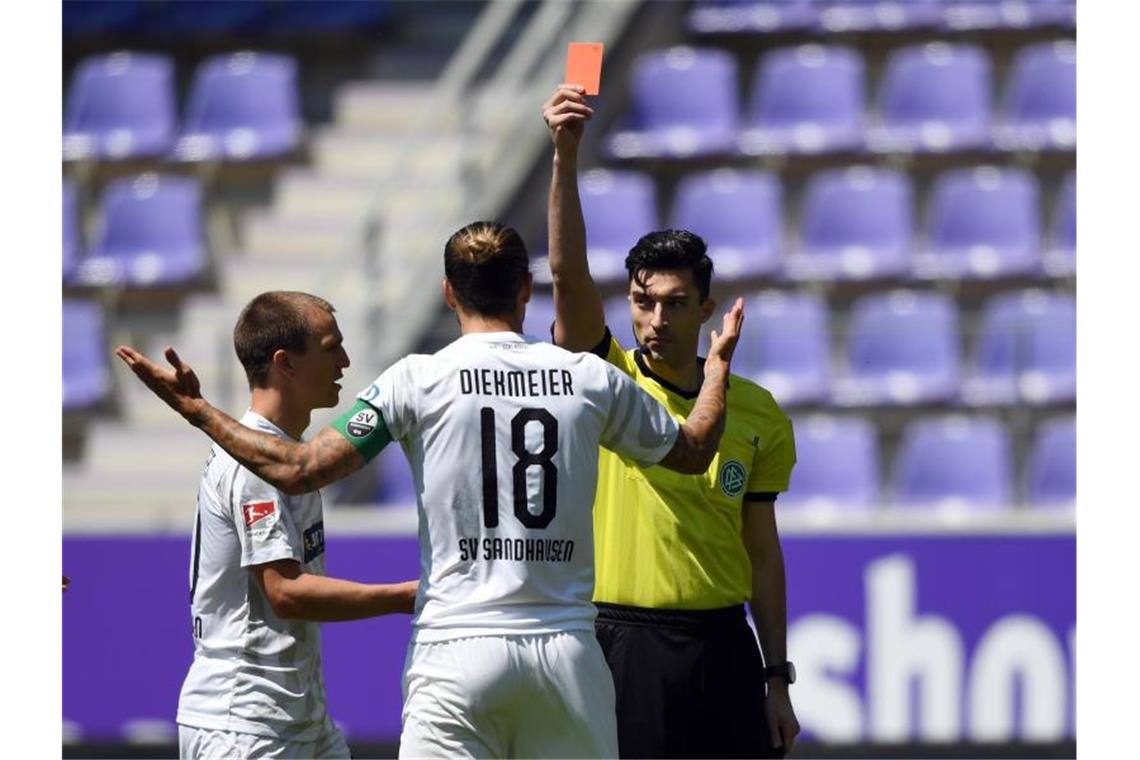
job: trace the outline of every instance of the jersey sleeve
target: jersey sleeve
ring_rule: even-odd
[[[302,563],[304,557],[302,537],[290,511],[287,497],[276,489],[247,470],[241,468],[236,475],[230,500],[231,515],[236,527],[241,547],[241,566],[246,567],[284,559],[293,559]]]
[[[761,444],[757,447],[746,492],[746,499],[748,494],[784,492],[788,489],[792,470],[796,461],[793,427],[790,419],[777,408],[773,416],[774,424],[760,435]]]
[[[394,364],[386,370],[369,386],[358,394],[357,398],[367,403],[379,412],[393,440],[403,440],[415,423],[415,405],[413,371],[409,359],[405,358]]]
[[[603,338],[591,352],[617,368],[630,377],[635,374],[635,364],[631,352],[626,351],[613,336],[607,325]]]
[[[629,377],[609,363],[603,365],[607,376],[609,391],[612,401],[600,441],[603,446],[645,467],[657,464],[672,449],[679,431],[678,425],[665,408],[643,390]]]

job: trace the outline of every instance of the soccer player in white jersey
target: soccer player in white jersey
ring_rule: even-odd
[[[615,757],[618,749],[612,680],[594,635],[592,510],[599,444],[642,466],[657,464],[685,473],[704,472],[716,450],[724,423],[725,382],[744,311],[739,300],[725,317],[721,336],[714,331],[702,387],[692,413],[681,427],[626,375],[590,353],[574,354],[520,332],[532,285],[526,248],[514,229],[479,221],[456,232],[445,246],[444,300],[458,317],[462,337],[433,355],[412,355],[396,363],[359,395],[356,405],[327,430],[303,444],[259,434],[213,408],[201,397],[194,372],[169,348],[165,354],[175,370],[162,369],[128,346],[117,353],[154,392],[253,471],[286,492],[303,494],[358,469],[392,438],[401,444],[412,467],[419,509],[421,573],[412,641],[405,665],[401,757]]]
[[[329,717],[321,669],[319,622],[356,619],[413,610],[417,581],[393,585],[359,583],[326,577],[324,527],[320,491],[288,496],[246,469],[218,446],[212,447],[199,488],[190,577],[190,588],[195,656],[181,692],[177,717],[182,758],[350,757],[346,742]],[[305,293],[271,292],[258,295],[243,310],[234,329],[234,346],[250,382],[251,402],[240,424],[282,440],[300,440],[313,409],[336,405],[339,393],[338,379],[349,362],[329,303]]]

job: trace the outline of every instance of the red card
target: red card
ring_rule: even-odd
[[[568,47],[566,68],[565,83],[579,85],[585,88],[585,95],[598,95],[600,90],[600,84],[603,50],[603,43],[585,43],[571,42]]]

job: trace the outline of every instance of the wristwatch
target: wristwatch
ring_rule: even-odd
[[[765,681],[777,677],[784,679],[787,684],[792,685],[796,680],[796,671],[793,663],[788,661],[781,664],[768,666],[765,669]]]

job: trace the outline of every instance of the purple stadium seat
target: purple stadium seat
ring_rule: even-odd
[[[994,296],[985,306],[979,335],[973,355],[973,374],[962,384],[963,401],[974,404],[1009,404],[1021,401],[1032,404],[1041,404],[1074,401],[1076,392],[1076,303],[1072,295],[1031,290]]]
[[[949,401],[958,394],[959,333],[957,308],[951,298],[941,293],[903,290],[864,295],[852,307],[846,344],[847,372],[833,383],[833,398],[838,405],[908,405]]]
[[[75,69],[66,103],[63,130],[63,156],[65,160],[110,159],[132,159],[156,156],[165,153],[172,144],[175,126],[173,66],[166,56],[144,53],[118,52],[86,59]]]
[[[732,169],[719,169],[706,173],[689,175],[678,186],[672,212],[671,227],[695,232],[706,241],[717,279],[727,281],[774,274],[781,269],[782,188],[777,179],[770,174],[757,171],[739,171]]]
[[[934,26],[943,19],[943,0],[830,0],[820,13],[819,26],[822,31],[832,33],[857,31],[898,30]]]
[[[72,182],[65,178],[63,182],[62,195],[62,278],[65,283],[71,280],[82,256],[82,246],[76,202],[75,189]]]
[[[881,123],[867,130],[867,142],[872,150],[888,152],[941,152],[986,147],[990,137],[991,66],[988,54],[978,46],[937,42],[906,47],[895,51],[888,58],[878,102]]]
[[[1036,179],[1024,170],[985,166],[947,171],[935,180],[928,209],[926,228],[926,250],[915,257],[915,273],[917,277],[986,279],[1035,274],[1041,269],[1040,222],[1038,208],[1038,185]]]
[[[641,236],[659,228],[656,206],[656,191],[652,179],[647,175],[635,172],[593,170],[584,175],[581,185],[581,202],[586,223],[588,252],[591,274],[598,283],[612,283],[626,280],[624,261],[629,251]]]
[[[895,506],[903,508],[926,508],[942,510],[953,514],[969,510],[991,511],[1007,508],[1012,503],[1012,452],[1008,433],[1002,424],[992,419],[951,415],[946,417],[913,421],[904,430],[896,460],[893,484]]]
[[[1050,25],[1075,25],[1075,0],[947,0],[943,22],[945,29],[954,30],[1017,28]]]
[[[552,341],[551,330],[555,317],[553,297],[545,293],[534,293],[527,306],[523,327],[523,334],[531,335],[547,342]]]
[[[1019,50],[1013,61],[1005,92],[1003,122],[994,131],[995,142],[1000,148],[1023,150],[1061,149],[1072,150],[1076,145],[1076,46],[1070,40],[1032,45]]]
[[[769,390],[780,404],[797,405],[827,401],[830,378],[828,313],[826,305],[820,297],[814,294],[790,291],[765,291],[747,300],[745,310],[748,327],[734,354],[733,372],[750,379]],[[723,308],[704,327],[702,334],[703,343],[707,348],[709,331],[715,326],[719,330]]]
[[[145,30],[151,34],[179,38],[190,36],[210,36],[224,34],[248,33],[258,31],[264,23],[271,4],[262,0],[226,0],[222,3],[215,0],[161,0],[150,4],[154,8],[145,19]]]
[[[108,353],[105,341],[102,311],[98,302],[65,300],[62,309],[62,335],[63,409],[67,411],[91,407],[104,398],[110,390],[111,378],[108,363]]]
[[[604,306],[606,322],[613,336],[624,349],[634,348],[637,344],[634,331],[631,310],[628,295],[616,295],[604,300]]]
[[[1075,172],[1070,172],[1063,180],[1056,201],[1053,218],[1053,227],[1051,237],[1051,247],[1045,252],[1043,261],[1045,270],[1050,276],[1070,276],[1076,273],[1076,179]]]
[[[296,62],[288,56],[247,51],[209,58],[198,66],[190,94],[183,131],[176,145],[175,154],[178,159],[191,161],[208,160],[242,161],[274,157],[289,153],[297,144],[303,132],[297,97]]]
[[[676,47],[642,54],[634,63],[631,80],[630,109],[626,126],[607,138],[606,149],[614,158],[655,157],[676,158],[730,153],[735,150],[738,122],[737,64],[733,56],[724,50]]]
[[[780,510],[803,510],[823,517],[876,508],[879,498],[879,476],[880,462],[877,433],[873,425],[863,419],[817,415],[794,420],[796,447],[796,463],[789,490],[777,499]]]
[[[417,497],[415,486],[410,467],[402,447],[394,443],[385,447],[377,457],[377,485],[375,495],[375,502],[385,505],[401,506],[416,505]]]
[[[106,285],[110,284],[140,286],[181,284],[192,281],[199,275],[206,263],[206,252],[202,228],[200,189],[197,181],[187,177],[144,174],[139,176],[114,180],[103,194],[100,230],[88,257],[80,264],[77,280],[85,285]]]
[[[697,3],[687,18],[688,28],[697,33],[746,32],[781,32],[807,28],[815,22],[818,13],[816,0],[704,0]]]
[[[826,170],[813,176],[808,183],[804,194],[798,252],[787,259],[787,273],[793,279],[868,279],[897,276],[909,273],[913,226],[913,203],[911,185],[907,176],[895,170],[856,166],[843,169]]]
[[[862,146],[865,108],[864,64],[861,55],[852,48],[811,44],[774,50],[759,60],[747,112],[745,128],[740,132],[739,145],[741,152],[750,155],[793,153],[818,153],[854,149]]]
[[[1073,507],[1076,499],[1076,460],[1077,454],[1075,421],[1072,417],[1049,420],[1039,427],[1030,451],[1025,484],[1026,501],[1030,507]]]

